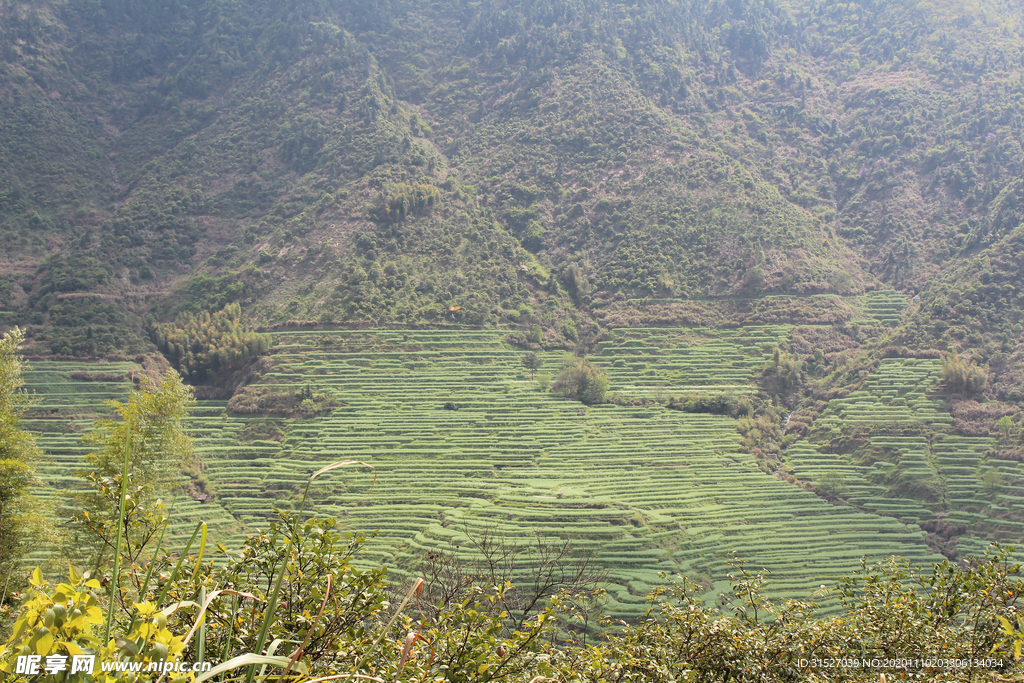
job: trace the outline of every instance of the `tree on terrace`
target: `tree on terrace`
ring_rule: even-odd
[[[29,365],[16,354],[24,339],[24,333],[17,327],[0,338],[0,576],[5,577],[0,589],[0,604],[4,600],[11,577],[17,574],[21,559],[32,542],[32,532],[37,530],[29,490],[35,479],[33,464],[41,454],[30,433],[21,428],[20,423],[25,411],[33,404],[33,399],[25,392],[23,374]]]
[[[537,370],[543,365],[543,361],[536,352],[528,352],[523,358],[521,362],[524,367],[530,370],[531,374],[531,379],[533,379]]]
[[[552,385],[553,390],[568,398],[580,401],[588,405],[605,403],[608,387],[608,377],[589,361],[577,359],[561,371]]]

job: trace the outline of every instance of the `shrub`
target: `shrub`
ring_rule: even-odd
[[[976,394],[982,392],[988,381],[988,377],[986,371],[970,362],[966,361],[955,355],[947,355],[942,362],[943,379],[948,390],[952,393]]]
[[[536,379],[539,387],[542,392],[546,393],[550,388],[552,380],[552,377],[550,373],[543,373],[538,375]]]
[[[307,384],[297,392],[271,391],[267,386],[253,387],[242,387],[237,390],[227,404],[227,409],[231,414],[242,415],[251,415],[258,414],[268,416],[295,417],[309,417],[328,412],[339,406],[339,401],[332,395],[315,390],[311,385]]]
[[[749,400],[741,401],[733,392],[719,392],[714,394],[704,393],[694,393],[684,394],[678,398],[670,397],[666,407],[670,409],[691,413],[704,413],[736,416],[748,413],[750,409]]]
[[[579,359],[561,371],[552,386],[553,390],[568,398],[580,401],[588,405],[598,404],[606,402],[606,396],[608,389],[608,381],[607,376],[592,364],[585,360]]]

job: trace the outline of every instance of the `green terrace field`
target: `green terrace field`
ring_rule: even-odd
[[[472,539],[497,534],[524,546],[545,539],[571,539],[577,552],[588,552],[609,575],[608,612],[624,618],[642,613],[648,589],[663,581],[658,572],[690,574],[706,582],[708,601],[729,588],[725,552],[734,550],[754,568],[769,568],[774,595],[806,598],[821,585],[856,570],[863,556],[873,560],[897,553],[919,563],[942,559],[927,548],[922,530],[894,518],[829,504],[809,492],[758,471],[751,455],[741,452],[735,420],[725,416],[681,413],[653,405],[589,407],[541,391],[520,363],[524,352],[505,344],[502,331],[276,332],[270,368],[251,389],[290,394],[307,390],[332,396],[340,406],[320,416],[299,420],[263,415],[230,415],[224,402],[201,401],[189,422],[215,490],[215,503],[178,502],[188,522],[207,514],[215,523],[216,540],[236,548],[246,532],[265,527],[272,508],[294,506],[310,473],[330,462],[349,459],[372,464],[378,477],[359,467],[330,472],[313,484],[313,508],[318,514],[337,516],[351,532],[376,533],[360,561],[385,564],[401,575],[415,573],[427,551],[451,548],[467,556],[474,553]],[[733,330],[621,330],[589,357],[610,375],[611,390],[628,399],[694,390],[748,391],[748,380],[765,365],[786,327],[762,327]],[[63,410],[79,409],[78,394],[96,410],[101,396],[75,390],[100,384],[59,380],[69,369],[37,363],[33,384],[45,398],[68,396],[55,417],[43,416],[31,425],[42,432],[41,446],[62,453],[48,472],[56,485],[76,466],[75,436],[49,428]],[[544,353],[541,373],[557,373],[562,353]],[[129,385],[113,383],[106,389],[114,396]]]
[[[819,481],[827,473],[840,473],[845,490],[843,497],[860,509],[914,523],[937,519],[968,526],[977,536],[959,538],[959,556],[982,553],[988,542],[984,538],[1018,543],[1024,534],[1024,463],[991,460],[985,455],[995,444],[991,437],[968,437],[947,433],[951,420],[941,401],[931,395],[941,374],[940,360],[891,358],[883,360],[877,372],[869,376],[864,389],[844,398],[832,400],[821,418],[815,423],[811,438],[792,445],[787,452],[787,462],[796,476],[808,481]],[[994,468],[1001,476],[986,487],[981,477]]]
[[[616,339],[600,343],[596,354],[588,358],[612,376],[611,390],[619,396],[644,396],[662,399],[664,394],[692,391],[725,390],[743,394],[752,390],[750,379],[763,368],[778,343],[787,337],[788,329],[780,327],[759,327],[736,331],[701,329],[692,330],[640,329],[616,330]]]
[[[131,373],[140,370],[134,363],[41,361],[32,361],[24,376],[28,386],[39,400],[22,424],[34,433],[45,457],[37,472],[43,485],[33,494],[63,517],[76,503],[69,494],[81,487],[81,479],[77,474],[86,466],[83,457],[90,449],[81,443],[81,436],[92,427],[94,420],[111,414],[105,403],[111,400],[126,400],[132,384]],[[198,521],[205,520],[216,536],[227,536],[236,532],[237,526],[233,517],[216,502],[201,503],[186,496],[165,502],[175,536],[190,535]],[[39,550],[29,559],[40,560],[45,559],[45,552]]]
[[[859,299],[861,303],[863,312],[862,317],[857,319],[860,322],[886,327],[895,327],[901,322],[903,314],[907,311],[909,301],[907,295],[891,290],[881,290],[862,295]]]

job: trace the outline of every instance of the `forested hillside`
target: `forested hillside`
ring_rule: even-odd
[[[653,2],[642,5],[602,1],[496,3],[318,2],[279,3],[178,0],[157,5],[106,0],[25,3],[6,0],[2,6],[0,227],[5,245],[0,303],[6,320],[28,322],[37,353],[88,355],[152,348],[144,330],[146,317],[215,310],[237,301],[262,326],[292,320],[545,325],[556,338],[569,318],[586,334],[597,311],[636,298],[678,299],[789,293],[850,293],[883,286],[914,292],[1009,237],[1020,221],[1022,58],[1019,6],[1008,3]]]

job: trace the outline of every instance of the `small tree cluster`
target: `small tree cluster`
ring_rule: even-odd
[[[140,554],[165,523],[161,501],[180,480],[180,472],[196,460],[191,439],[182,426],[182,420],[194,402],[191,389],[183,384],[177,372],[169,369],[158,387],[144,380],[140,391],[133,391],[127,402],[111,401],[107,403],[119,420],[99,419],[81,441],[96,449],[85,456],[87,468],[79,473],[88,481],[88,488],[78,494],[81,511],[74,514],[78,529],[83,532],[78,544],[89,554],[92,565],[98,569],[113,551],[117,538],[112,530],[121,527],[127,548],[136,548]],[[123,506],[119,505],[122,492],[122,474],[127,447],[129,472]],[[140,559],[129,552],[125,559],[135,563]]]
[[[393,222],[401,221],[408,215],[423,215],[429,212],[431,208],[440,202],[441,196],[440,190],[433,185],[424,183],[398,183],[388,185],[381,197],[381,207],[377,210],[380,217]]]
[[[553,390],[567,398],[580,401],[588,405],[598,404],[606,402],[606,396],[608,389],[608,378],[602,371],[588,361],[581,359],[576,359],[559,373],[552,385]]]
[[[692,413],[703,413],[727,415],[735,417],[745,416],[751,413],[753,408],[749,398],[737,396],[733,391],[709,393],[702,392],[686,393],[678,397],[670,396],[666,405],[668,409]]]
[[[772,364],[774,373],[775,387],[780,394],[789,394],[802,384],[803,362],[796,358],[790,356],[786,352],[776,349],[773,356]]]
[[[953,393],[976,394],[982,392],[988,381],[987,372],[971,362],[954,355],[948,355],[943,358],[942,365],[943,379],[948,390]]]
[[[226,407],[230,413],[248,415],[273,415],[293,418],[314,416],[331,410],[341,405],[333,394],[320,391],[308,382],[298,391],[271,390],[266,386],[249,386],[237,388]]]
[[[172,323],[160,324],[153,327],[152,336],[157,346],[186,377],[196,384],[217,381],[240,369],[267,352],[271,343],[270,336],[247,329],[242,322],[240,306],[234,303],[211,315],[208,311],[200,315],[183,314]]]

